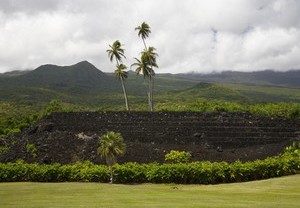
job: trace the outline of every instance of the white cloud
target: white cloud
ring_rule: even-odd
[[[118,39],[124,44],[127,59],[125,63],[129,65],[134,61],[132,57],[138,57],[139,51],[143,49],[142,41],[138,37],[133,28],[145,20],[151,26],[152,30],[150,37],[146,40],[149,45],[156,47],[159,54],[158,62],[160,67],[156,72],[168,72],[175,73],[193,71],[204,72],[228,70],[236,70],[247,71],[269,69],[284,70],[300,68],[300,7],[300,1],[296,0],[189,0],[182,1],[174,0],[75,0],[18,0],[2,0],[0,4],[0,72],[16,69],[34,68],[46,63],[65,65],[73,64],[82,60],[88,60],[104,71],[113,71],[113,66],[107,58],[106,50],[109,44]]]

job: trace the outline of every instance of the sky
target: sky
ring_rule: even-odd
[[[72,65],[83,60],[87,60],[104,72],[112,72],[116,64],[109,61],[106,50],[115,40],[119,40],[123,45],[127,59],[123,60],[130,70],[135,57],[139,58],[144,45],[134,29],[144,21],[151,26],[151,34],[146,40],[147,45],[155,47],[159,56],[157,60],[159,67],[155,72],[160,73],[176,73],[197,72],[201,73],[220,72],[225,70],[242,71],[255,71],[269,69],[280,71],[286,71],[292,69],[300,69],[300,0],[153,0],[0,0],[0,73],[15,70],[23,70],[34,69],[43,64]]]

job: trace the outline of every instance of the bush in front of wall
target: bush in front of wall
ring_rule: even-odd
[[[251,181],[294,174],[300,171],[300,153],[297,151],[291,151],[287,150],[278,156],[244,163],[237,161],[231,164],[224,162],[211,162],[205,161],[201,162],[165,164],[154,163],[144,164],[135,163],[115,164],[113,173],[116,183],[167,183],[190,184],[210,184],[227,183]],[[14,163],[0,163],[0,182],[30,181],[43,182],[60,182],[67,181],[90,182],[109,182],[110,176],[108,167],[104,165],[96,165],[90,162],[78,162],[72,165],[51,164],[51,165],[33,163],[33,164],[25,163],[21,160]]]
[[[191,154],[191,153],[185,151],[181,151],[171,150],[170,152],[165,155],[165,161],[171,163],[186,163],[190,161],[192,155]]]

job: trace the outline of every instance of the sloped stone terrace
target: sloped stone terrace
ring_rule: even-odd
[[[208,113],[186,112],[87,112],[81,113],[54,113],[21,133],[7,138],[6,142],[11,144],[10,150],[1,156],[0,161],[12,161],[21,158],[29,162],[60,163],[71,163],[88,160],[97,163],[105,163],[97,154],[98,137],[109,131],[120,132],[124,138],[127,148],[126,154],[117,160],[122,163],[130,161],[141,162],[163,162],[165,154],[171,150],[183,150],[191,152],[194,160],[226,161],[231,162],[238,160],[245,161],[265,158],[276,155],[295,140],[300,139],[300,126],[299,121],[282,118],[259,117],[248,113]],[[37,157],[33,157],[26,149],[26,144],[35,144],[37,151]]]

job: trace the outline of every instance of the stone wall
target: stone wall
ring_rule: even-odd
[[[51,163],[55,162],[66,163],[88,160],[97,163],[105,163],[97,154],[98,137],[109,131],[121,132],[127,146],[127,153],[117,161],[122,162],[132,161],[141,162],[163,162],[165,154],[171,150],[183,150],[191,152],[194,160],[226,161],[231,162],[237,160],[243,161],[261,159],[278,154],[286,146],[300,138],[300,125],[298,121],[281,118],[273,118],[261,117],[246,113],[209,113],[187,112],[92,112],[82,113],[54,113],[33,126],[16,135],[9,137],[5,142],[10,144],[10,150],[1,156],[0,161],[13,161],[21,157],[30,162],[40,162]],[[35,145],[38,151],[37,157],[33,157],[25,148],[28,143]]]

